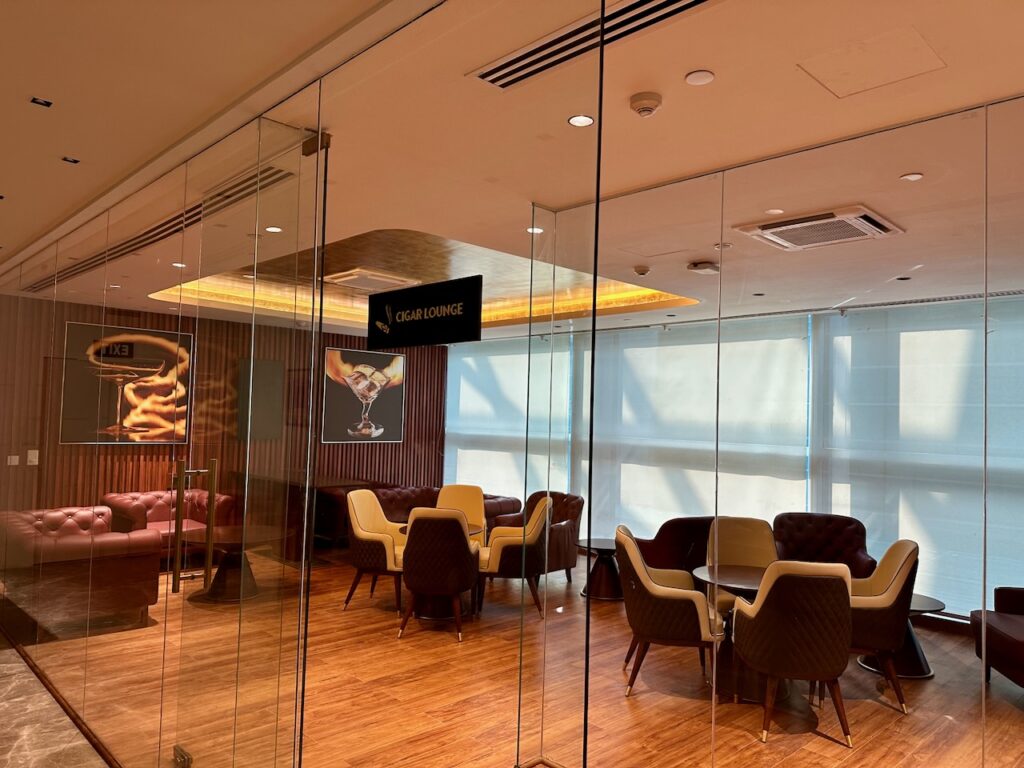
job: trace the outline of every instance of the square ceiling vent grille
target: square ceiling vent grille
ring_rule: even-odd
[[[847,242],[891,237],[904,231],[876,213],[860,205],[794,218],[739,226],[737,230],[757,240],[787,251],[799,251]]]
[[[360,293],[368,294],[399,289],[418,285],[421,281],[359,267],[323,276],[324,281]]]

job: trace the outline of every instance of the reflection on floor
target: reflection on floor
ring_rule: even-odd
[[[63,768],[101,768],[106,765],[27,666],[15,650],[0,636],[0,764],[9,768],[38,768],[59,766]]]
[[[325,563],[312,571],[303,763],[306,768],[456,767],[503,768],[543,755],[568,767],[581,765],[585,611],[579,591],[585,572],[582,558],[570,585],[562,573],[550,575],[546,593],[548,622],[542,622],[526,593],[523,613],[520,583],[495,579],[487,588],[483,615],[466,623],[461,645],[449,623],[414,619],[400,641],[391,582],[382,579],[372,599],[366,578],[346,612],[340,610],[353,574],[341,553],[322,553]],[[601,768],[700,766],[714,766],[801,766],[966,768],[980,765],[984,734],[986,768],[1024,768],[1024,692],[995,673],[989,695],[982,697],[980,666],[969,638],[921,628],[919,635],[937,675],[934,680],[906,683],[910,714],[903,717],[877,677],[852,663],[841,680],[856,749],[844,747],[833,709],[808,706],[803,685],[793,685],[794,696],[779,704],[767,745],[758,742],[762,708],[754,703],[712,705],[711,690],[703,681],[694,649],[652,647],[631,698],[625,699],[622,663],[629,637],[622,603],[594,603],[592,617],[588,767]],[[184,743],[204,766],[291,766],[292,691],[296,648],[294,633],[298,571],[255,553],[251,561],[262,590],[260,597],[238,607],[195,604],[165,592],[147,628],[40,645],[33,651],[125,766],[171,766],[171,746]],[[183,672],[162,689],[160,669],[164,663]],[[520,626],[524,627],[522,691],[519,676]]]

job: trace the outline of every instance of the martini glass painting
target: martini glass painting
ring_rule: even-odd
[[[351,373],[344,377],[345,382],[362,405],[361,420],[348,428],[348,434],[353,437],[371,439],[379,437],[384,431],[382,427],[373,423],[368,417],[373,403],[382,390],[388,386],[390,379],[384,372],[366,364],[359,364],[354,367]]]
[[[158,360],[138,360],[131,363],[115,363],[99,358],[90,361],[97,367],[94,373],[100,380],[115,384],[117,394],[116,399],[115,422],[109,426],[98,429],[97,434],[112,436],[117,442],[124,436],[136,432],[146,432],[148,428],[125,425],[123,414],[124,392],[125,385],[144,377],[159,375],[164,370],[165,362]]]

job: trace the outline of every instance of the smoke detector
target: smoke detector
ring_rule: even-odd
[[[720,269],[719,264],[709,261],[698,261],[687,264],[687,270],[700,274],[707,275],[714,275],[719,273]]]
[[[631,95],[630,102],[630,107],[638,116],[646,118],[654,114],[660,107],[662,103],[662,98],[660,94],[653,92],[642,92]]]

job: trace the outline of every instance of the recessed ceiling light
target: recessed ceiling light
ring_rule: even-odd
[[[121,284],[110,283],[112,284],[109,284],[108,288],[113,289],[117,289],[121,288]]]
[[[578,115],[574,115],[568,118],[568,123],[575,127],[590,127],[594,122],[594,118],[588,115],[580,114]]]
[[[764,211],[765,214],[770,215],[780,215],[785,213],[784,209],[776,208],[769,208]]]
[[[279,233],[283,231],[281,227],[275,226],[269,226],[265,228],[265,232],[272,233]]]
[[[72,165],[79,164],[80,160],[76,158],[68,156],[64,156],[60,159],[65,162]]]
[[[733,244],[729,242],[714,243],[714,249],[719,251],[731,248]]]
[[[173,262],[171,265],[172,267],[180,269],[183,269],[187,267],[187,264],[180,262]]]
[[[526,229],[526,232],[532,235],[542,234],[544,232],[544,228],[532,226]]]
[[[51,100],[44,99],[39,97],[32,97],[30,100],[31,103],[45,108],[49,108],[52,107],[53,103]]]
[[[922,180],[925,176],[919,172],[911,172],[901,175],[900,178],[901,180],[910,182],[914,182]]]
[[[716,78],[712,71],[703,69],[699,69],[687,73],[685,77],[685,82],[692,86],[701,86],[709,84]]]
[[[4,195],[0,195],[0,201],[4,200],[5,198],[5,196]]]

